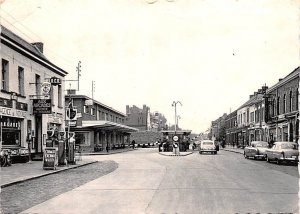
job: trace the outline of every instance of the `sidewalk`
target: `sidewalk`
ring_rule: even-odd
[[[239,148],[235,147],[227,146],[224,148],[220,148],[220,150],[222,150],[236,153],[243,154],[244,153],[244,149]]]
[[[1,188],[12,185],[12,184],[19,183],[24,181],[33,179],[45,176],[51,174],[58,173],[62,171],[83,166],[97,162],[98,161],[90,160],[86,159],[88,158],[83,158],[86,160],[77,161],[75,165],[62,166],[58,166],[56,170],[44,170],[43,167],[43,161],[33,161],[26,163],[20,163],[12,164],[11,166],[7,167],[2,167],[0,168],[1,174],[1,178],[0,182],[1,184]],[[107,153],[106,151],[90,153],[84,153],[80,154],[83,156],[94,155],[107,155],[124,152],[130,151],[134,151],[133,150],[132,148],[126,148],[124,149],[111,150]]]
[[[12,164],[11,166],[7,167],[1,167],[1,188],[12,185],[12,184],[19,183],[24,181],[33,179],[45,176],[51,174],[58,173],[62,171],[66,170],[83,166],[97,162],[98,161],[88,160],[84,160],[80,161],[77,161],[75,165],[62,166],[58,166],[56,170],[44,170],[43,167],[43,161],[33,161],[26,163],[20,163]]]
[[[120,149],[110,150],[107,152],[106,150],[99,152],[82,152],[81,154],[82,156],[93,155],[107,155],[119,153],[131,151],[132,151],[134,150],[130,147],[126,147],[128,148]],[[137,150],[137,148],[133,149],[136,150]]]

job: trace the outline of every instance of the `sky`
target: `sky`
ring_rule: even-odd
[[[252,94],[264,85],[272,86],[299,66],[299,0],[130,0],[28,0],[24,1],[14,0],[1,0],[0,15],[2,24],[29,42],[44,42],[44,55],[51,61],[69,73],[66,79],[77,79],[76,65],[81,61],[80,89],[77,93],[92,97],[92,81],[95,81],[94,99],[126,114],[126,105],[135,105],[141,108],[145,104],[150,107],[151,112],[158,111],[166,116],[168,124],[174,124],[175,109],[172,105],[173,101],[182,103],[177,105],[177,114],[180,115],[179,127],[190,130],[194,133],[204,132],[210,127],[211,122],[224,114],[237,109],[249,99],[249,95]],[[66,88],[76,89],[78,85],[67,83]]]

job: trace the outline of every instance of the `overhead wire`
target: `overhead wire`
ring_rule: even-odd
[[[74,69],[74,65],[72,60],[62,56],[58,54],[54,51],[50,49],[45,47],[45,51],[46,50],[51,53],[59,57],[58,60],[62,60],[65,65],[67,65],[66,67],[72,68],[72,70]],[[4,20],[11,26],[23,35],[32,42],[33,42],[37,41],[35,40],[30,36],[28,35],[20,29],[18,28],[8,20],[2,16],[0,14],[0,17]],[[31,30],[27,27],[21,23],[19,22],[18,24],[23,27],[33,35],[39,39],[40,41],[44,40],[41,38]],[[18,22],[18,20],[10,14],[1,8],[0,9],[0,10],[7,14],[9,16],[17,22]]]

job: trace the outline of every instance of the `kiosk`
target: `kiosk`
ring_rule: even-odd
[[[189,135],[191,134],[191,130],[176,130],[176,133],[175,130],[164,130],[160,132],[163,134],[163,142],[165,141],[170,148],[166,148],[167,151],[172,151],[176,154],[179,154],[179,152],[183,152],[187,150],[189,146]],[[171,141],[173,142],[169,142],[169,138]]]

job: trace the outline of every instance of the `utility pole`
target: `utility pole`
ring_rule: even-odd
[[[79,90],[79,79],[81,75],[81,60],[80,62],[79,60],[78,65],[76,68],[78,76],[77,78],[78,84],[78,92]]]

